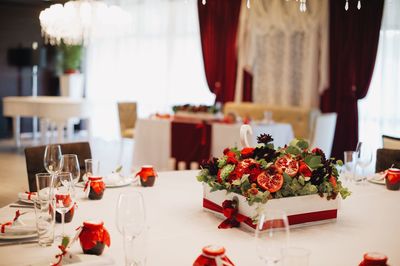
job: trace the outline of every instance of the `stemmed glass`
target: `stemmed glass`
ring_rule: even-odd
[[[372,160],[372,152],[371,150],[365,143],[361,142],[357,145],[359,145],[359,149],[358,153],[357,164],[361,169],[361,174],[359,178],[357,180],[358,182],[362,182],[366,180],[365,171],[366,168],[371,164]]]
[[[125,261],[125,266],[142,265],[142,262],[135,258],[133,250],[134,246],[134,240],[141,235],[145,231],[146,227],[146,219],[144,201],[142,194],[139,192],[134,191],[124,194],[120,194],[118,201],[117,210],[117,219],[116,221],[118,230],[123,236],[124,241]]]
[[[255,233],[256,247],[257,253],[259,257],[265,264],[269,266],[276,265],[280,264],[282,260],[282,253],[283,249],[287,247],[289,235],[289,229],[288,220],[286,215],[284,211],[280,210],[267,210],[261,214],[258,221]]]
[[[53,193],[52,193],[55,203],[55,208],[57,212],[61,214],[62,230],[62,237],[65,235],[64,230],[65,219],[65,215],[70,209],[74,207],[75,201],[74,181],[73,181],[71,173],[67,172],[62,172],[57,174],[57,175],[53,177],[52,185],[52,189]]]
[[[48,173],[49,173],[53,176],[52,177],[53,179],[55,175],[61,171],[63,163],[61,149],[60,145],[52,144],[46,146],[44,156],[44,166]]]
[[[69,172],[71,173],[74,184],[76,184],[79,182],[80,176],[80,168],[78,158],[76,154],[64,154],[62,157],[63,161],[62,172]]]

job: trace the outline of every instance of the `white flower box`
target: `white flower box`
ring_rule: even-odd
[[[313,195],[290,197],[275,199],[270,199],[266,204],[254,203],[251,207],[244,196],[234,193],[228,193],[224,190],[222,190],[211,192],[211,188],[207,184],[203,183],[203,207],[205,211],[211,212],[224,219],[226,218],[222,213],[222,203],[226,200],[236,199],[238,203],[238,209],[239,213],[249,218],[246,222],[241,223],[241,228],[252,231],[254,231],[256,225],[251,222],[253,218],[258,216],[261,211],[271,209],[277,209],[284,210],[287,214],[290,226],[302,226],[320,223],[335,221],[337,217],[337,212],[340,203],[339,196],[334,200],[328,200],[319,196],[318,194]]]

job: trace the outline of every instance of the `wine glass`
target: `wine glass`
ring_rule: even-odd
[[[134,191],[124,194],[124,193],[119,195],[118,203],[117,208],[117,218],[116,222],[118,231],[123,235],[124,242],[125,260],[125,265],[128,266],[138,265],[142,265],[142,262],[135,257],[133,252],[134,246],[134,240],[138,237],[145,231],[146,223],[146,219],[144,201],[142,194],[139,192]]]
[[[48,173],[50,173],[53,177],[58,173],[61,171],[63,163],[61,149],[60,145],[55,144],[51,144],[46,146],[44,156],[44,166]]]
[[[357,162],[357,167],[358,165],[361,169],[361,174],[359,178],[357,178],[358,183],[359,182],[362,182],[366,180],[365,169],[371,164],[372,160],[372,152],[369,146],[362,142],[359,143],[359,148]]]
[[[72,178],[72,174],[69,172],[61,172],[53,177],[52,188],[52,196],[54,200],[55,204],[55,208],[57,212],[61,214],[62,230],[62,237],[65,236],[64,229],[65,219],[65,215],[70,209],[74,207],[75,199],[74,182]]]
[[[345,176],[346,180],[351,181],[355,181],[355,172],[357,163],[358,153],[359,152],[353,151],[344,151],[344,162]]]
[[[64,154],[62,157],[63,161],[62,172],[69,172],[71,173],[74,184],[76,184],[79,182],[80,176],[80,168],[78,158],[76,154]]]
[[[267,265],[271,266],[280,264],[282,260],[282,253],[283,249],[287,247],[289,235],[289,229],[288,220],[286,215],[284,211],[280,210],[266,210],[260,215],[255,232],[256,246],[257,253],[260,259]]]

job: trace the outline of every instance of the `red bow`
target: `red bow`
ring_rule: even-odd
[[[5,227],[7,226],[11,226],[13,223],[14,222],[17,220],[20,215],[21,215],[19,210],[17,210],[14,218],[12,222],[10,221],[3,224],[1,224],[1,233],[5,233]]]
[[[51,264],[51,266],[60,266],[62,265],[62,261],[63,255],[64,257],[67,252],[66,249],[67,248],[61,245],[58,246],[58,247],[61,251],[62,252],[54,257],[59,260],[55,263]]]
[[[35,192],[30,192],[26,191],[25,194],[28,194],[28,200],[31,200],[31,196],[33,195],[37,195],[36,194]]]
[[[236,227],[239,227],[241,222],[243,222],[246,220],[246,216],[239,214],[238,209],[238,205],[236,201],[232,200],[225,200],[222,204],[222,211],[223,215],[227,218],[217,227],[220,229],[224,229]]]

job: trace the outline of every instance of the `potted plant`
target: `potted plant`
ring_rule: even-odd
[[[58,48],[59,56],[59,65],[62,73],[60,76],[60,95],[66,97],[79,98],[83,97],[83,76],[80,72],[81,62],[83,49],[82,45],[67,45],[62,42]]]

